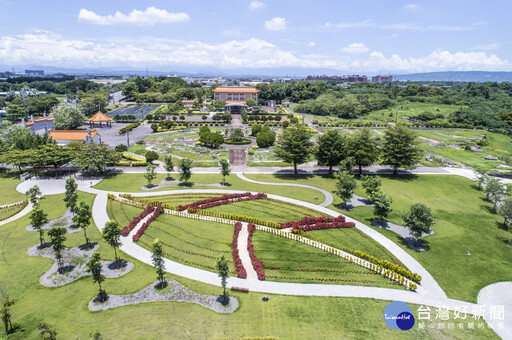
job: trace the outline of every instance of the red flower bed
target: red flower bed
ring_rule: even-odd
[[[153,215],[146,221],[132,238],[134,242],[137,242],[139,239],[144,233],[144,232],[149,226],[163,211],[163,207],[159,206],[154,210],[154,211]]]
[[[140,221],[150,213],[152,213],[155,209],[155,207],[151,205],[148,205],[142,213],[138,216],[134,218],[133,219],[128,226],[125,226],[122,231],[122,235],[126,237],[135,227]]]
[[[190,208],[193,209],[205,209],[221,205],[237,202],[252,200],[262,199],[267,197],[267,195],[263,193],[259,193],[254,195],[248,192],[240,194],[234,194],[224,195],[219,197],[215,197],[199,201],[186,205],[178,205],[178,211],[182,211]]]
[[[238,248],[238,237],[242,226],[242,222],[236,222],[234,231],[232,247],[232,254],[235,266],[235,270],[238,278],[247,278],[247,273],[243,265],[239,255]]]
[[[280,229],[287,228],[291,228],[294,230],[309,231],[314,230],[318,230],[336,228],[336,229],[343,228],[350,228],[356,225],[352,222],[345,222],[345,217],[340,214],[337,218],[321,216],[322,217],[305,217],[299,221],[295,221],[283,223],[278,224]]]
[[[248,243],[247,248],[253,267],[257,274],[258,279],[261,280],[265,280],[265,275],[261,261],[258,260],[254,253],[254,251],[252,241],[252,237],[255,229],[255,225],[253,224],[248,224],[248,229],[249,233],[248,238]]]

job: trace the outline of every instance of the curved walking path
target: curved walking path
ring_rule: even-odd
[[[2,221],[0,221],[0,226],[3,225],[7,224],[20,218],[26,215],[32,210],[33,206],[31,202],[29,202],[25,208],[16,214]]]
[[[245,181],[257,184],[267,185],[284,186],[290,186],[301,187],[315,190],[321,192],[325,197],[325,201],[320,204],[318,204],[322,207],[326,207],[332,204],[333,200],[333,198],[332,194],[325,190],[317,187],[307,185],[292,183],[281,183],[263,182],[250,179],[246,177],[245,177],[243,173],[236,173],[239,178]]]

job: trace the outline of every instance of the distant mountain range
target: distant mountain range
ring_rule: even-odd
[[[445,72],[439,72],[419,73],[398,75],[394,75],[394,80],[421,81],[443,81],[466,82],[484,82],[488,81],[497,82],[506,82],[504,81],[512,82],[512,72],[503,72],[481,71],[449,71]]]
[[[188,76],[191,77],[225,77],[248,78],[256,77],[265,78],[275,78],[280,77],[296,79],[300,79],[304,78],[308,75],[346,75],[352,74],[367,75],[370,80],[372,75],[378,75],[374,72],[358,72],[341,70],[325,69],[293,68],[295,67],[281,68],[249,69],[225,69],[182,67],[172,70],[166,70],[165,67],[151,68],[148,70],[143,69],[115,68],[68,68],[51,66],[33,65],[15,65],[15,72],[22,72],[26,69],[44,70],[46,74],[62,73],[75,74],[112,75],[111,76],[129,75],[154,76],[175,74],[182,77]],[[435,72],[404,74],[395,74],[392,72],[384,72],[380,75],[393,75],[394,80],[409,81],[443,81],[466,82],[481,82],[490,81],[501,82],[508,81],[512,82],[512,72],[476,71],[446,71],[444,72]],[[12,71],[12,66],[4,65],[0,64],[0,71]]]

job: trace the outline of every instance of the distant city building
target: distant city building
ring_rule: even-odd
[[[54,120],[52,115],[51,113],[48,117],[44,112],[43,117],[34,119],[32,114],[29,121],[27,122],[26,123],[24,118],[22,118],[22,126],[29,128],[32,133],[36,133],[40,130],[44,130],[45,135],[46,133],[47,135],[49,131],[55,128]]]
[[[48,136],[49,140],[50,138],[54,141],[59,145],[66,145],[71,142],[83,142],[87,144],[93,144],[91,143],[100,144],[101,142],[101,136],[97,133],[96,129],[92,129],[88,128],[87,130],[51,130]]]
[[[393,76],[385,76],[377,75],[372,77],[372,82],[377,83],[388,82],[392,82],[393,80]]]
[[[230,103],[236,102],[245,104],[246,99],[251,99],[258,100],[258,96],[259,90],[253,87],[218,87],[211,91],[214,93],[214,100],[221,100]]]
[[[341,82],[348,83],[363,82],[367,82],[368,80],[366,76],[364,75],[361,76],[357,75],[329,76],[325,75],[318,76],[308,75],[305,80],[310,82],[321,81]]]
[[[27,75],[36,76],[44,76],[44,70],[25,70],[25,74]]]

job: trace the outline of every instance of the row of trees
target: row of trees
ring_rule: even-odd
[[[328,166],[331,174],[334,166],[338,166],[344,160],[348,163],[358,167],[361,174],[363,167],[369,166],[377,162],[392,166],[395,174],[399,168],[411,168],[418,162],[422,154],[421,150],[417,146],[416,136],[414,131],[399,125],[390,127],[384,131],[382,143],[373,137],[370,130],[366,128],[360,129],[352,136],[341,135],[337,130],[329,130],[319,137],[317,146],[312,140],[312,133],[306,125],[295,124],[282,131],[278,141],[278,145],[275,149],[275,154],[285,161],[293,164],[295,173],[297,175],[297,165],[309,161],[315,155],[320,165]]]

